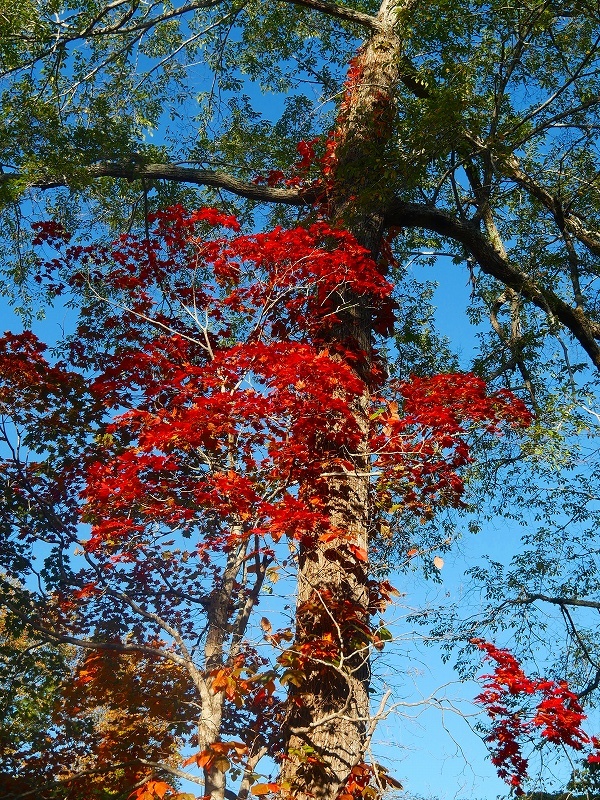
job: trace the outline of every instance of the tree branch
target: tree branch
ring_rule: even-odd
[[[57,24],[58,31],[54,31],[48,39],[53,43],[46,51],[36,56],[36,60],[54,51],[58,45],[70,43],[89,37],[100,37],[110,35],[125,35],[137,32],[141,30],[145,31],[162,23],[194,11],[210,9],[222,3],[224,0],[194,0],[184,5],[153,17],[149,15],[157,3],[153,5],[148,13],[129,27],[124,27],[132,18],[139,7],[138,3],[133,4],[118,20],[101,28],[95,27],[108,13],[124,3],[110,3],[94,17],[80,30],[73,30],[74,23],[82,16],[82,12],[78,12]],[[23,33],[18,38],[23,41],[37,42],[36,36]]]
[[[356,23],[374,31],[379,31],[382,27],[375,16],[326,0],[282,0],[293,5],[298,5],[322,12],[330,16],[340,19]]]
[[[145,165],[129,163],[106,163],[93,165],[85,168],[84,173],[91,179],[102,177],[122,178],[131,181],[140,179],[153,180],[164,180],[222,189],[242,197],[260,202],[279,203],[297,206],[311,205],[311,193],[292,188],[281,188],[264,186],[241,180],[223,172],[179,166],[174,164],[149,164]],[[16,181],[26,181],[29,188],[49,189],[68,186],[70,179],[66,176],[53,176],[33,178],[28,182],[20,172],[0,174],[0,185]]]
[[[600,602],[571,597],[554,597],[538,593],[526,595],[513,601],[512,604],[531,604],[537,601],[545,602],[561,606],[582,607],[600,610]]]
[[[495,158],[496,164],[502,172],[513,180],[541,203],[556,219],[557,213],[562,216],[566,230],[586,247],[593,254],[600,255],[600,235],[585,228],[580,218],[562,209],[560,201],[525,172],[521,168],[518,159],[512,155],[505,158]]]
[[[473,224],[459,220],[448,213],[430,206],[407,203],[400,200],[393,200],[385,219],[385,224],[401,227],[421,227],[460,242],[475,259],[484,273],[490,275],[517,292],[566,327],[579,342],[597,368],[600,369],[600,348],[595,340],[600,339],[600,325],[588,319],[580,308],[574,308],[560,298],[549,288],[540,286],[528,275],[512,264],[499,253],[490,242]]]
[[[4,605],[34,631],[42,636],[45,641],[65,644],[69,644],[89,650],[103,650],[124,653],[142,653],[170,661],[187,669],[188,665],[185,659],[171,651],[140,644],[124,644],[120,642],[104,642],[85,639],[57,632],[51,628],[36,621],[33,616],[30,617],[22,607],[4,598]]]
[[[180,770],[162,762],[156,762],[141,758],[136,760],[118,762],[114,764],[81,771],[65,777],[61,776],[57,776],[50,782],[38,786],[34,789],[28,790],[11,796],[17,800],[38,793],[47,788],[56,787],[57,783],[67,785],[75,781],[79,781],[83,778],[117,771],[127,767],[142,765],[150,767],[153,769],[164,771],[174,776],[183,778],[199,785],[204,785],[204,780],[187,772]],[[230,800],[234,800],[235,796],[231,791],[228,795],[226,791],[226,797]]]
[[[600,368],[600,348],[596,341],[600,336],[600,325],[588,319],[580,308],[573,308],[550,289],[540,287],[532,278],[505,259],[476,227],[434,207],[395,200],[391,203],[384,224],[402,227],[421,227],[448,237],[462,244],[475,258],[483,272],[492,276],[519,293],[566,327],[580,343],[596,367]],[[106,163],[87,167],[88,178],[110,177],[127,179],[166,180],[216,188],[259,202],[279,203],[301,207],[311,205],[314,191],[264,186],[241,180],[223,172],[179,166],[172,164],[141,164]],[[565,226],[581,241],[600,255],[600,239],[594,239],[574,215],[565,215]],[[69,185],[66,176],[31,179],[28,185],[32,188],[48,189]],[[0,184],[23,179],[20,173],[0,174]],[[539,190],[551,203],[555,202],[549,194]]]

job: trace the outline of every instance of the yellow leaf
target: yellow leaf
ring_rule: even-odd
[[[266,574],[267,578],[270,582],[275,583],[280,579],[279,572],[278,573],[279,567],[277,566],[267,569]]]

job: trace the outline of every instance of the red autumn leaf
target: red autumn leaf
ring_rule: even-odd
[[[368,554],[366,550],[355,545],[349,543],[348,548],[350,550],[357,560],[367,563],[368,559]]]

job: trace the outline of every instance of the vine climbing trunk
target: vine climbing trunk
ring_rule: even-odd
[[[330,348],[348,355],[349,362],[364,382],[364,393],[353,400],[354,419],[361,434],[361,446],[342,456],[353,463],[353,470],[334,470],[326,476],[331,527],[342,530],[339,538],[300,552],[295,648],[306,651],[318,642],[332,642],[337,656],[330,662],[316,656],[306,665],[303,683],[290,692],[285,730],[285,757],[282,769],[282,782],[296,800],[334,800],[346,784],[352,770],[364,760],[369,727],[369,582],[367,556],[369,540],[369,380],[372,345],[372,300],[368,297],[355,295],[346,287],[340,286],[338,304],[339,323],[331,335]],[[332,137],[328,163],[328,209],[333,222],[349,230],[377,261],[379,257],[385,214],[391,199],[384,173],[386,153],[393,137],[396,110],[395,99],[401,56],[401,42],[396,30],[400,9],[396,0],[384,0],[377,17],[379,29],[364,43],[350,65],[343,102]]]

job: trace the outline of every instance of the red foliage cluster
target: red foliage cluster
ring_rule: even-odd
[[[528,760],[522,755],[521,742],[535,735],[541,736],[542,740],[557,745],[565,745],[579,751],[590,745],[594,750],[588,757],[589,762],[600,762],[600,739],[588,736],[580,725],[586,717],[576,695],[570,690],[566,681],[529,678],[511,652],[475,638],[473,643],[486,654],[484,659],[496,662],[493,674],[483,676],[484,690],[474,699],[483,706],[493,723],[492,728],[486,740],[492,747],[492,761],[497,768],[499,776],[515,789],[517,795],[523,795],[522,784],[527,775]],[[533,707],[524,708],[521,703],[529,698],[533,703]]]
[[[34,419],[36,414],[47,409],[50,404],[66,397],[82,385],[81,377],[74,372],[67,370],[62,363],[51,365],[42,354],[48,349],[32,332],[26,331],[20,334],[6,333],[0,339],[0,409],[6,409],[5,413],[13,411],[18,407],[21,412],[20,418],[22,422]],[[50,427],[61,426],[61,418],[57,415],[50,423]]]
[[[282,184],[288,187],[299,187],[317,211],[325,217],[330,216],[330,203],[335,190],[335,180],[339,158],[339,148],[344,145],[345,132],[349,125],[349,120],[353,109],[362,106],[356,95],[369,83],[362,52],[360,50],[357,55],[350,60],[335,126],[326,136],[299,142],[297,148],[300,158],[294,165],[291,175],[287,178],[284,172],[278,169],[270,171],[266,176],[258,175],[253,182],[259,184],[265,183],[272,187]],[[374,86],[369,86],[369,95],[372,101],[372,106],[369,111],[372,119],[371,127],[376,133],[371,144],[372,152],[378,154],[379,144],[384,142],[388,137],[393,116],[390,112],[389,95]],[[382,248],[384,257],[392,256],[388,244],[384,239]],[[321,156],[317,155],[321,148]]]
[[[258,184],[265,184],[273,188],[282,182],[285,186],[294,187],[304,186],[309,171],[314,164],[318,162],[315,147],[319,142],[319,137],[307,141],[300,141],[297,145],[297,151],[300,157],[293,167],[293,171],[290,177],[286,178],[285,173],[280,170],[272,170],[265,176],[259,175],[254,178],[253,183]],[[319,180],[312,184],[315,187],[319,185]],[[306,184],[305,189],[306,187],[311,184]]]
[[[114,420],[107,429],[116,446],[89,468],[85,518],[94,525],[89,550],[137,540],[151,523],[186,531],[208,509],[226,523],[229,532],[210,540],[210,547],[228,547],[242,523],[245,536],[260,535],[277,542],[284,534],[305,544],[329,533],[326,472],[355,469],[351,457],[363,435],[354,417],[353,405],[367,390],[354,368],[365,356],[353,341],[332,337],[346,290],[372,299],[374,329],[386,334],[393,321],[392,287],[352,235],[323,223],[255,235],[211,238],[198,229],[205,224],[237,230],[236,220],[210,208],[190,213],[177,206],[153,216],[154,232],[149,242],[125,235],[111,246],[66,247],[64,258],[77,282],[103,283],[129,297],[128,317],[120,322],[121,345],[92,387],[109,407],[120,408],[135,390],[137,406]],[[472,375],[446,375],[397,383],[395,401],[372,394],[371,448],[373,476],[407,506],[431,517],[434,507],[459,504],[464,487],[458,471],[469,462],[467,439],[472,424],[497,433],[502,424],[527,425],[531,416],[519,400],[501,392],[488,396],[484,382]],[[170,334],[145,333],[139,319],[166,326],[152,286],[164,286],[170,278],[170,300],[200,308],[205,327],[182,327],[170,319]],[[228,344],[235,328],[246,340]],[[376,361],[369,376],[372,387],[378,376]],[[80,341],[96,333],[81,326]]]
[[[46,276],[57,291],[67,283],[91,297],[70,350],[75,368],[93,372],[91,407],[104,409],[105,419],[92,443],[87,432],[79,467],[86,483],[77,501],[92,532],[84,548],[88,566],[79,573],[71,590],[57,593],[56,617],[90,631],[112,619],[108,640],[119,643],[122,619],[114,620],[111,605],[117,604],[150,660],[165,646],[156,643],[161,617],[174,644],[197,638],[197,618],[219,594],[230,554],[242,554],[230,583],[231,602],[217,628],[228,631],[228,615],[246,622],[241,610],[257,602],[267,566],[274,564],[282,539],[308,559],[314,550],[349,573],[362,575],[369,592],[368,607],[322,589],[315,609],[310,598],[297,612],[307,618],[323,616],[323,602],[336,621],[336,633],[317,626],[289,647],[292,632],[264,625],[265,639],[279,651],[267,669],[252,647],[229,662],[211,663],[202,679],[232,712],[223,711],[231,741],[204,742],[192,761],[205,771],[242,763],[259,733],[277,759],[281,730],[276,692],[283,686],[300,687],[309,666],[335,664],[344,648],[372,646],[380,650],[391,636],[385,628],[371,625],[371,615],[382,612],[396,591],[387,581],[367,581],[365,571],[368,555],[351,527],[331,520],[331,475],[339,484],[357,472],[357,455],[366,446],[370,486],[385,515],[394,504],[428,519],[441,506],[460,506],[464,490],[461,472],[470,461],[469,440],[475,429],[481,436],[528,424],[531,417],[522,403],[506,392],[489,393],[483,381],[468,373],[416,378],[384,387],[378,358],[368,358],[344,327],[345,304],[367,297],[376,333],[387,336],[394,322],[392,286],[352,235],[320,221],[309,226],[240,236],[237,220],[212,208],[189,212],[176,205],[151,217],[149,238],[124,235],[111,244],[75,245],[55,227],[38,226],[38,240],[61,254],[46,264]],[[38,345],[26,339],[3,342],[9,369],[52,370],[42,363]],[[97,654],[87,659],[72,691],[91,695],[109,682],[111,671]],[[347,798],[363,796],[370,781],[386,786],[392,781],[366,765],[355,766],[346,789]],[[302,143],[297,170],[305,171],[314,158],[314,142]],[[167,795],[167,784],[151,780],[137,798]],[[132,726],[129,747],[140,758],[145,727]],[[107,731],[98,755],[120,750]],[[552,708],[547,704],[538,710],[551,720]],[[166,735],[157,750],[172,746]]]
[[[336,152],[338,137],[333,129],[328,134],[322,147],[322,155],[318,154],[318,146],[322,141],[320,137],[298,143],[297,148],[300,158],[294,165],[292,172],[287,178],[282,170],[270,170],[266,176],[260,174],[254,178],[253,183],[275,187],[282,184],[288,187],[298,187],[306,196],[310,196],[313,207],[326,217],[328,200],[333,188],[333,180],[337,159]]]
[[[443,506],[459,506],[465,489],[459,471],[471,461],[468,440],[469,430],[474,427],[498,434],[503,426],[526,427],[531,421],[531,415],[523,403],[507,392],[488,393],[485,381],[472,374],[447,374],[397,383],[394,388],[399,401],[388,402],[380,419],[381,427],[375,430],[372,441],[372,451],[377,454],[377,466],[391,479],[396,493],[399,486],[403,487],[403,504],[428,518]],[[383,487],[386,482],[385,478],[379,483]]]
[[[392,286],[350,234],[324,223],[248,236],[209,236],[215,225],[237,233],[238,221],[211,208],[190,212],[177,205],[152,216],[154,228],[149,241],[122,235],[113,245],[67,246],[62,257],[75,285],[105,285],[110,297],[127,297],[126,314],[104,320],[104,329],[119,325],[120,345],[92,387],[108,407],[122,408],[136,392],[136,407],[115,419],[106,429],[114,445],[88,470],[85,516],[94,526],[88,549],[121,546],[124,541],[138,541],[150,523],[185,531],[208,509],[224,521],[229,532],[210,540],[210,547],[228,547],[242,524],[244,536],[259,535],[277,542],[283,534],[304,543],[330,535],[326,507],[327,483],[321,476],[332,469],[353,471],[351,454],[362,437],[353,414],[353,404],[367,389],[353,368],[365,356],[353,341],[331,336],[347,291],[372,299],[374,329],[385,335],[393,322]],[[372,395],[371,453],[373,474],[379,486],[398,496],[405,505],[431,517],[434,507],[459,504],[464,488],[458,471],[469,462],[467,436],[472,425],[497,433],[502,424],[526,425],[531,418],[520,400],[501,392],[488,396],[484,382],[472,375],[446,375],[395,384],[396,401]],[[164,316],[159,304],[165,301],[196,309],[195,327]],[[60,246],[60,232],[40,224],[38,240]],[[80,326],[78,346],[97,335],[95,328]],[[300,149],[303,169],[314,156],[312,141]],[[372,387],[378,376],[376,361],[369,377]],[[49,274],[57,272],[56,259],[48,264]],[[246,341],[229,344],[234,332]],[[155,334],[157,325],[170,332]]]

